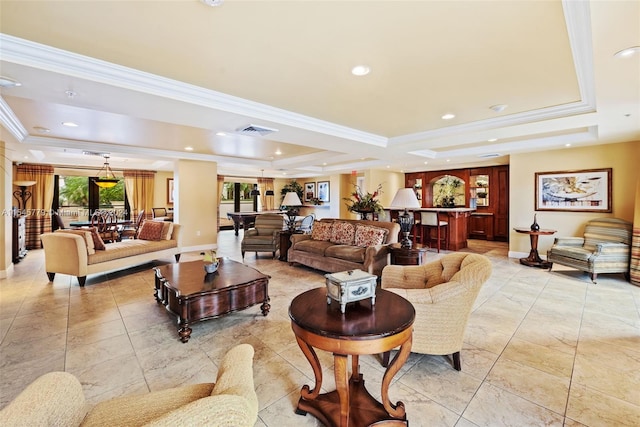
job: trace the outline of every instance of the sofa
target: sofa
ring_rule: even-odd
[[[240,344],[230,349],[220,363],[215,383],[192,384],[145,394],[124,396],[101,402],[91,408],[86,402],[81,384],[75,376],[66,372],[50,372],[38,378],[0,412],[0,425],[7,427],[20,426],[84,426],[220,426],[251,427],[257,422],[258,402],[253,379],[253,347],[248,344]]]
[[[399,224],[392,222],[325,218],[314,222],[311,234],[292,234],[291,239],[291,246],[287,253],[288,261],[292,264],[296,263],[327,272],[335,272],[359,269],[380,277],[383,268],[389,263],[389,244],[398,242],[398,237],[400,230]]]
[[[41,239],[45,255],[45,270],[50,281],[53,281],[56,273],[66,274],[76,276],[81,287],[85,285],[87,275],[126,268],[173,256],[178,262],[180,257],[179,237],[180,233],[180,225],[168,222],[144,221],[136,239],[127,239],[120,241],[106,244],[102,241],[94,228],[57,230],[56,232],[42,234]]]

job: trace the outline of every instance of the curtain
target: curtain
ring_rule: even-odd
[[[217,214],[217,230],[219,233],[220,229],[220,210],[223,193],[224,185],[224,176],[222,175],[217,175],[217,185],[218,193]]]
[[[631,283],[637,286],[640,286],[640,176],[639,176],[636,187],[635,202],[635,206],[633,226],[630,272]]]
[[[272,203],[273,205],[273,196],[266,196],[266,190],[273,190],[273,184],[274,178],[266,178],[262,177],[258,179],[258,188],[260,191],[260,203],[263,210],[272,210],[273,208]]]
[[[131,218],[136,218],[140,211],[144,209],[144,218],[148,219],[152,218],[152,212],[154,196],[155,180],[155,171],[135,170],[126,170],[123,172],[127,199],[132,211]]]
[[[26,249],[37,249],[42,248],[40,235],[47,232],[51,232],[51,217],[50,213],[52,206],[54,191],[54,168],[50,165],[21,164],[16,167],[16,176],[14,181],[35,181],[36,184],[27,188],[31,193],[31,197],[27,202],[22,214],[26,215],[25,221],[26,225]],[[20,188],[15,187],[17,191]]]

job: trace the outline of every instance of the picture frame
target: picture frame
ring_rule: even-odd
[[[612,168],[596,169],[544,172],[535,172],[535,211],[543,211],[586,212],[597,212],[608,213],[612,212]]]
[[[174,202],[174,179],[172,178],[167,178],[167,203],[169,204],[173,204]]]
[[[329,202],[330,200],[330,182],[328,181],[320,181],[316,184],[318,184],[318,190],[317,194],[318,199],[322,202]]]
[[[311,202],[312,199],[316,197],[316,183],[314,182],[306,182],[304,185],[304,202]]]

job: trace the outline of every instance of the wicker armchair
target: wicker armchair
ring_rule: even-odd
[[[586,223],[584,237],[561,237],[555,238],[553,246],[547,251],[547,259],[550,271],[554,263],[572,267],[589,273],[593,283],[596,283],[598,273],[624,273],[626,280],[630,279],[630,262],[632,227],[632,223],[616,218],[597,218]]]
[[[251,228],[245,231],[243,239],[241,243],[241,248],[242,258],[244,259],[245,252],[249,251],[260,252],[272,252],[273,259],[279,247],[279,233],[284,229],[284,216],[280,214],[262,214],[256,216],[254,228]]]
[[[420,266],[404,266],[388,265],[382,270],[381,287],[404,297],[412,303],[416,311],[411,352],[434,355],[452,355],[453,366],[456,370],[461,371],[460,353],[467,323],[474,303],[481,287],[491,275],[492,265],[488,258],[482,255],[456,252]],[[383,358],[383,366],[388,363],[389,353],[384,353]]]

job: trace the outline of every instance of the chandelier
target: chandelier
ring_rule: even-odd
[[[109,156],[104,154],[105,162],[103,166],[99,172],[97,177],[93,181],[96,185],[102,188],[111,188],[115,186],[119,181],[119,179],[115,177],[115,175],[111,169],[108,162]]]

